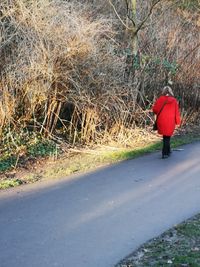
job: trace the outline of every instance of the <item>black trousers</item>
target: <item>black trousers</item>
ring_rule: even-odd
[[[170,145],[170,138],[172,137],[168,136],[163,136],[163,144],[162,155],[168,155],[169,156],[171,152]]]

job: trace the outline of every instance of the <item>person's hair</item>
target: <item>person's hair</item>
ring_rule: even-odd
[[[170,86],[165,86],[162,90],[162,95],[167,95],[174,96],[172,89]]]

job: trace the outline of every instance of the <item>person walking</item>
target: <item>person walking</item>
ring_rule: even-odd
[[[157,130],[159,134],[163,135],[163,143],[162,154],[162,158],[166,158],[170,156],[171,152],[170,145],[170,139],[174,132],[175,128],[176,125],[180,125],[181,121],[178,103],[176,99],[170,86],[165,86],[162,91],[162,95],[158,98],[153,106],[153,111],[157,116],[156,123],[157,121]]]

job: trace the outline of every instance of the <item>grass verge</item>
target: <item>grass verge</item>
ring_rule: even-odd
[[[58,159],[55,160],[54,153],[55,147],[51,144],[39,144],[37,143],[29,149],[34,157],[40,156],[46,156],[47,152],[52,155],[45,160],[38,160],[40,163],[40,165],[29,166],[28,170],[24,170],[20,171],[18,169],[9,171],[2,175],[0,179],[0,189],[4,189],[22,184],[35,182],[39,180],[61,178],[79,172],[85,172],[96,168],[101,166],[110,164],[118,162],[124,160],[132,159],[154,151],[161,150],[162,144],[160,139],[155,139],[149,143],[143,142],[132,148],[116,148],[104,147],[104,149],[84,150],[61,155]],[[171,141],[172,148],[185,144],[200,140],[200,136],[192,134],[188,134],[186,135],[176,136],[172,138],[172,143]],[[6,166],[3,163],[2,166]]]
[[[0,189],[6,189],[12,187],[18,186],[22,184],[22,181],[18,179],[11,179],[13,180],[9,179],[4,179],[6,180],[2,180],[0,183]]]
[[[200,267],[200,214],[182,223],[167,231],[160,236],[151,240],[143,245],[136,251],[120,262],[114,267],[179,267]]]
[[[26,164],[30,159],[43,158],[47,157],[51,155],[54,155],[58,153],[58,149],[56,144],[53,141],[45,139],[40,136],[33,135],[31,136],[26,131],[25,133],[17,134],[17,132],[14,138],[12,135],[12,138],[7,138],[4,142],[0,142],[0,173],[15,169],[18,166],[22,166]]]
[[[103,157],[105,161],[107,160],[112,162],[116,162],[122,160],[126,160],[131,159],[150,153],[154,152],[158,150],[161,150],[162,146],[162,142],[161,141],[157,141],[150,144],[146,144],[140,147],[137,147],[133,149],[123,149],[120,151],[116,151],[106,152],[103,156]],[[180,136],[176,136],[172,138],[171,145],[172,149],[182,145],[191,143],[192,142],[198,141],[200,140],[200,136],[198,136],[190,134],[191,135]]]

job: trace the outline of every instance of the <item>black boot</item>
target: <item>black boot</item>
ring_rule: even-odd
[[[171,151],[170,148],[170,136],[163,136],[163,143],[162,156],[163,160],[164,158],[168,158],[169,157],[171,152],[169,151]]]

